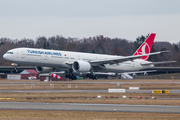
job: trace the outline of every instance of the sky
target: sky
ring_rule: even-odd
[[[19,39],[19,40],[24,38],[35,39],[40,36],[51,37],[57,35],[62,35],[63,37],[82,38],[86,38],[101,35],[112,38],[121,38],[133,41],[135,41],[137,37],[143,35],[145,36],[150,33],[156,33],[156,37],[155,41],[166,41],[172,43],[176,43],[180,42],[180,0],[0,0],[0,38],[4,37],[14,39]]]

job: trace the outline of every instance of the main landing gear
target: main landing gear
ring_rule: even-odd
[[[73,80],[77,80],[77,77],[72,74],[68,74],[66,75],[65,76],[65,77]]]
[[[71,69],[69,69],[69,73],[65,75],[65,77],[70,79],[73,80],[77,80],[77,78],[74,74],[73,76],[73,70]]]
[[[95,75],[91,74],[86,74],[86,77],[94,80],[97,80],[97,77]]]

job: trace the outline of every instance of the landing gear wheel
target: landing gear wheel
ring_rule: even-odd
[[[66,74],[65,77],[68,78],[69,78],[69,74]]]
[[[68,74],[66,75],[65,76],[65,77],[73,80],[77,80],[77,77],[72,74]]]
[[[77,78],[77,77],[73,75],[74,76],[71,76],[72,81],[73,80],[76,80]]]
[[[86,74],[86,77],[94,80],[96,79],[97,81],[97,77],[95,75],[91,74]]]

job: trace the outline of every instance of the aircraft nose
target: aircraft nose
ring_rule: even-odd
[[[3,57],[6,61],[7,59],[7,55],[5,54],[4,53]]]

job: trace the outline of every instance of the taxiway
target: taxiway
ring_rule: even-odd
[[[180,106],[159,105],[135,105],[117,104],[90,104],[72,103],[41,103],[23,102],[0,102],[0,109],[17,109],[34,110],[52,110],[69,111],[102,111],[113,112],[113,111],[120,112],[149,112],[166,113],[180,113]]]
[[[10,92],[25,93],[59,93],[57,92],[62,93],[108,93],[108,90],[0,90],[0,94],[2,92]],[[126,90],[126,93],[152,93],[152,90]],[[169,90],[169,93],[180,93],[180,90]]]

